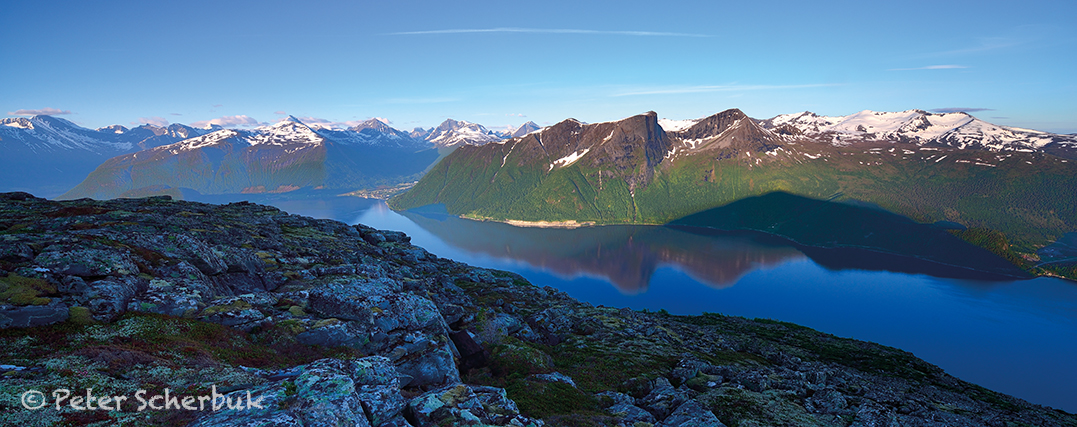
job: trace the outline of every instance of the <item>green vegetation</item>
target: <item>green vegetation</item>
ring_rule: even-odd
[[[1005,235],[1001,232],[981,227],[952,231],[952,233],[963,240],[975,245],[983,248],[1016,265],[1023,266],[1027,265],[1028,261],[1012,250],[1010,245]]]
[[[55,294],[57,289],[42,279],[23,277],[10,272],[6,277],[0,278],[0,303],[22,306],[31,305],[46,305],[52,300],[44,295]]]
[[[991,152],[957,150],[930,152],[948,156],[943,163],[915,154],[907,158],[879,151],[867,152],[863,147],[801,146],[801,150],[818,152],[820,159],[797,156],[767,156],[758,163],[739,157],[718,159],[700,154],[658,164],[649,183],[630,190],[627,176],[635,174],[604,163],[582,160],[567,167],[549,169],[548,164],[523,157],[521,149],[506,145],[461,148],[440,162],[413,188],[389,201],[393,209],[408,209],[442,202],[450,214],[483,219],[539,221],[590,221],[600,224],[663,224],[682,217],[750,197],[780,191],[811,198],[863,201],[920,222],[952,221],[970,228],[996,230],[1009,242],[1009,249],[1001,252],[989,239],[965,238],[979,244],[1024,268],[1036,250],[1077,228],[1077,192],[1064,190],[1077,188],[1077,164],[1044,153],[1006,153],[1011,156],[998,161]],[[977,166],[981,158],[987,158],[998,167]],[[895,144],[898,150],[918,147]]]

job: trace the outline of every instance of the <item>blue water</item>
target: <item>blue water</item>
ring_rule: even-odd
[[[700,236],[662,227],[622,226],[566,230],[517,228],[501,224],[392,212],[379,201],[279,206],[290,212],[402,231],[412,237],[412,242],[437,255],[479,266],[517,272],[538,286],[552,286],[590,304],[690,314],[709,312],[793,322],[835,335],[876,342],[906,350],[959,378],[1036,403],[1077,413],[1077,283],[1047,278],[1019,281],[988,282],[938,278],[925,275],[861,270],[828,270],[793,248],[739,236]]]

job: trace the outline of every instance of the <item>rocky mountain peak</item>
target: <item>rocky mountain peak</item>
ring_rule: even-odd
[[[111,125],[109,126],[103,127],[96,129],[99,132],[115,134],[122,134],[126,133],[129,129],[121,125]]]
[[[33,122],[26,118],[19,117],[17,118],[7,118],[0,120],[0,124],[9,127],[21,129],[33,129]]]
[[[365,121],[348,129],[357,132],[366,129],[372,129],[380,132],[387,133],[397,131],[384,122],[376,118],[372,118]]]
[[[452,147],[464,145],[484,145],[491,142],[500,141],[502,138],[480,124],[450,119],[446,119],[440,125],[429,132],[424,138],[439,147]]]
[[[517,128],[508,135],[511,137],[520,137],[538,130],[542,128],[536,124],[532,121],[528,121]]]

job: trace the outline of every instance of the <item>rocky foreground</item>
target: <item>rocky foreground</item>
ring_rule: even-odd
[[[908,353],[872,343],[839,338],[787,323],[715,315],[683,316],[590,306],[551,288],[537,288],[513,273],[483,269],[436,257],[410,243],[405,234],[286,214],[275,208],[246,203],[215,205],[174,201],[166,197],[104,201],[52,202],[22,192],[0,194],[0,419],[1,425],[390,426],[438,426],[461,425],[534,426],[1077,426],[1077,416],[1033,404],[961,381]],[[44,408],[27,409],[28,390],[42,391]],[[140,399],[170,392],[175,406],[165,398],[140,409]],[[205,395],[234,406],[215,409],[197,398]],[[69,398],[52,393],[60,388],[71,391]]]

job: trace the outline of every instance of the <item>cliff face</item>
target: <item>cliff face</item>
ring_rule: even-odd
[[[443,425],[632,425],[638,421],[666,426],[735,425],[934,425],[986,425],[1000,421],[1037,425],[1077,425],[1077,418],[965,383],[900,350],[826,335],[790,324],[710,315],[686,317],[589,306],[551,288],[536,288],[515,274],[476,268],[431,255],[401,234],[286,214],[274,208],[245,203],[220,206],[159,198],[54,202],[17,192],[0,194],[0,363],[7,372],[0,380],[0,424],[265,425],[439,426]],[[31,410],[15,403],[25,391],[60,389],[132,398],[117,410],[77,410],[67,405]],[[185,396],[222,395],[234,402],[253,397],[256,404],[242,410],[137,410],[136,391]]]

